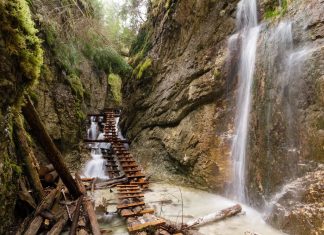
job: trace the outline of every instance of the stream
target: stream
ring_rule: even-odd
[[[156,210],[156,215],[180,223],[182,222],[182,200],[183,202],[183,222],[218,211],[236,204],[237,203],[221,196],[196,189],[163,183],[151,183],[149,191],[145,192],[145,202]],[[276,235],[285,234],[273,228],[264,221],[261,213],[247,206],[242,205],[243,213],[237,216],[225,220],[200,227],[199,232],[206,235],[243,235],[248,234],[271,235]],[[113,235],[123,235],[128,234],[125,223],[122,218],[115,214],[110,213],[106,216],[105,211],[114,212],[116,207],[116,198],[115,193],[110,192],[110,190],[96,190],[92,195],[95,202],[98,219],[102,228],[108,231]]]

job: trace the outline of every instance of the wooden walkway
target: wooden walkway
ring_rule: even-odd
[[[161,229],[166,222],[165,220],[154,215],[154,209],[148,207],[144,201],[144,191],[149,187],[149,183],[144,172],[143,171],[127,148],[127,140],[123,139],[118,136],[118,129],[116,121],[116,117],[120,116],[120,111],[111,109],[101,114],[95,114],[90,116],[100,117],[104,117],[104,131],[105,141],[101,140],[100,142],[106,142],[111,144],[111,149],[105,153],[107,172],[111,179],[126,176],[129,182],[117,185],[117,196],[118,200],[117,209],[120,215],[126,219],[128,230],[130,234],[138,234],[145,235],[148,229]],[[96,142],[94,141],[90,141],[84,140],[87,142]]]

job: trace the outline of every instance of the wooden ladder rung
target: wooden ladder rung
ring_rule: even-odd
[[[117,205],[117,209],[124,209],[133,207],[142,206],[140,205],[145,205],[145,202],[136,202],[138,203],[124,204]]]
[[[135,194],[139,194],[143,192],[140,190],[135,190],[137,191],[133,190],[135,191],[118,191],[118,194],[122,194],[125,195],[130,194],[128,195]]]
[[[142,230],[145,228],[153,226],[157,226],[162,225],[166,223],[166,221],[162,219],[156,219],[158,220],[151,221],[141,224],[136,224],[128,227],[128,231],[130,232],[134,232]]]
[[[121,216],[124,217],[131,217],[141,215],[148,214],[152,214],[154,213],[154,209],[152,209],[148,208],[150,209],[145,209],[141,211],[137,212],[130,212],[123,210],[121,212]]]
[[[131,195],[121,196],[117,198],[119,199],[124,199],[133,198],[137,198],[144,197],[144,194],[133,194],[135,195]]]

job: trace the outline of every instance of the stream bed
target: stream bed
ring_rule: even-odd
[[[150,183],[150,190],[145,192],[145,203],[156,210],[156,215],[179,223],[183,222],[218,211],[237,204],[237,203],[221,196],[192,188],[182,187],[164,183]],[[269,226],[262,218],[262,214],[249,207],[242,205],[243,213],[237,216],[215,223],[200,227],[198,231],[206,235],[243,235],[247,234],[270,235],[277,235],[286,234]],[[98,190],[94,192],[93,196],[95,200],[98,219],[101,227],[107,230],[107,234],[118,235],[124,235],[128,234],[125,221],[117,215],[113,213],[105,214],[104,211],[114,212],[116,207],[116,202],[115,188],[112,193],[109,189],[107,190]],[[182,214],[182,207],[183,209],[183,217]]]

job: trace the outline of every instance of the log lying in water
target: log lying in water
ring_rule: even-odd
[[[78,200],[77,203],[75,212],[73,216],[71,228],[69,234],[70,235],[75,235],[76,233],[76,231],[78,224],[80,214],[81,204],[83,200],[84,195],[81,195]]]
[[[242,207],[238,204],[231,207],[224,209],[219,212],[214,213],[189,221],[185,224],[185,227],[190,227],[201,226],[212,222],[216,222],[233,216],[236,215],[242,211]]]
[[[48,159],[53,165],[55,169],[72,196],[76,199],[81,195],[81,193],[76,184],[66,165],[63,160],[62,154],[57,148],[46,130],[38,114],[29,97],[27,97],[26,105],[22,108],[23,114],[26,120],[30,126],[33,134],[37,139],[42,146],[45,152]]]

